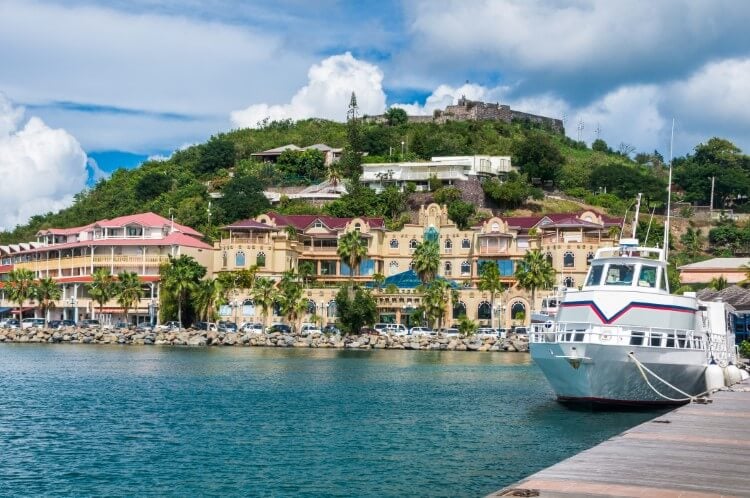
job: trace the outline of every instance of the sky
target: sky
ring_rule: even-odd
[[[675,155],[684,155],[713,136],[725,137],[750,153],[750,57],[750,2],[739,0],[418,0],[343,1],[269,0],[0,0],[0,175],[0,196],[5,202],[0,217],[0,227],[10,228],[34,215],[68,206],[77,192],[120,167],[134,167],[145,159],[167,157],[176,150],[232,129],[257,126],[263,119],[318,117],[344,121],[350,93],[355,90],[362,114],[379,114],[391,106],[401,106],[411,114],[428,114],[462,97],[508,104],[514,109],[564,119],[567,135],[590,143],[599,136],[615,149],[622,142],[647,153],[656,149],[668,158],[670,127],[675,119]]]

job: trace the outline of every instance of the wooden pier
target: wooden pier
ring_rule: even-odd
[[[750,380],[726,390],[715,393],[708,404],[691,404],[683,406],[631,429],[600,444],[526,478],[518,483],[490,495],[492,497],[541,497],[545,498],[594,497],[651,497],[655,498],[750,497]]]

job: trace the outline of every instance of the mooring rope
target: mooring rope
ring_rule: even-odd
[[[693,396],[678,388],[668,382],[649,369],[636,358],[633,352],[628,353],[628,355],[635,363],[640,372],[647,384],[656,394],[665,399],[670,401],[679,402],[689,401],[693,402],[697,399],[709,393],[711,391],[706,391],[695,396]],[[675,391],[687,397],[684,398],[672,398],[661,393],[651,382],[646,374],[647,372],[664,384]]]

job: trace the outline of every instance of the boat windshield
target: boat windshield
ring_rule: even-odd
[[[638,281],[638,286],[643,287],[656,288],[657,270],[657,266],[652,266],[642,265],[639,276]]]
[[[586,284],[588,286],[593,286],[600,285],[602,275],[604,266],[600,264],[592,265]]]
[[[610,264],[607,270],[605,285],[626,285],[628,286],[632,284],[635,271],[635,264],[627,264],[620,263],[616,264]]]

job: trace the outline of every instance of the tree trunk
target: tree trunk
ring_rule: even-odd
[[[182,305],[182,294],[181,294],[178,299],[178,316],[179,328],[182,329],[182,317],[181,313]]]

